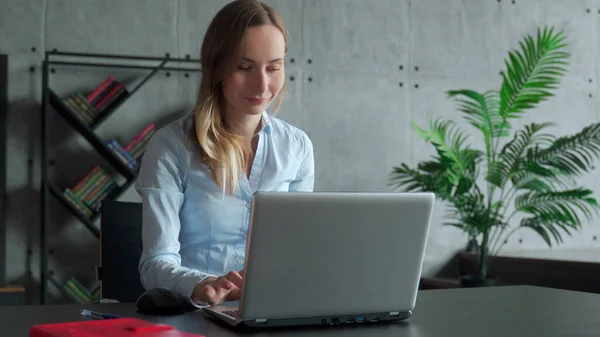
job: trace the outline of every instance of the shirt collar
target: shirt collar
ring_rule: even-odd
[[[259,134],[270,129],[271,127],[271,116],[265,111],[263,111],[262,116],[262,121],[261,128],[258,132],[258,134]]]

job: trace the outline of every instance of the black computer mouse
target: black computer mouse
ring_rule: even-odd
[[[184,313],[191,305],[187,303],[176,293],[166,288],[153,288],[147,290],[140,295],[136,302],[136,304],[140,313],[151,314],[159,314],[164,315]]]

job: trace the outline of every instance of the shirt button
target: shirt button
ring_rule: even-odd
[[[246,205],[246,208],[250,209],[251,207],[251,203],[247,202],[249,203],[246,203],[245,207]]]
[[[239,259],[238,262],[238,264],[242,265],[243,263],[244,265],[244,261],[241,259]]]

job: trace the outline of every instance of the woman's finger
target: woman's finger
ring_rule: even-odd
[[[217,293],[216,289],[211,285],[206,285],[204,288],[204,294],[206,298],[206,302],[212,305],[216,304],[215,301]]]
[[[237,286],[236,285],[225,277],[221,276],[222,277],[219,277],[215,283],[216,288],[220,288],[228,290],[231,290],[235,288]]]
[[[216,305],[222,303],[227,297],[231,290],[225,289],[222,287],[218,287],[214,288],[213,286],[207,286],[205,294],[207,301],[210,305]]]
[[[236,271],[232,271],[225,275],[225,278],[233,283],[237,288],[241,288],[243,283],[243,279],[241,275],[237,272]]]
[[[242,290],[241,288],[237,288],[233,290],[227,295],[227,299],[228,301],[232,301],[239,300],[241,297]]]

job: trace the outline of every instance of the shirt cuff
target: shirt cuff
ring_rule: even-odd
[[[210,304],[206,303],[199,303],[193,300],[191,296],[188,298],[191,305],[196,308],[200,309],[210,307]]]
[[[196,303],[192,298],[193,292],[197,284],[206,278],[207,278],[211,275],[191,275],[187,276],[184,276],[178,283],[176,287],[176,292],[181,296],[188,299],[193,306],[199,308],[209,306],[208,304]]]

